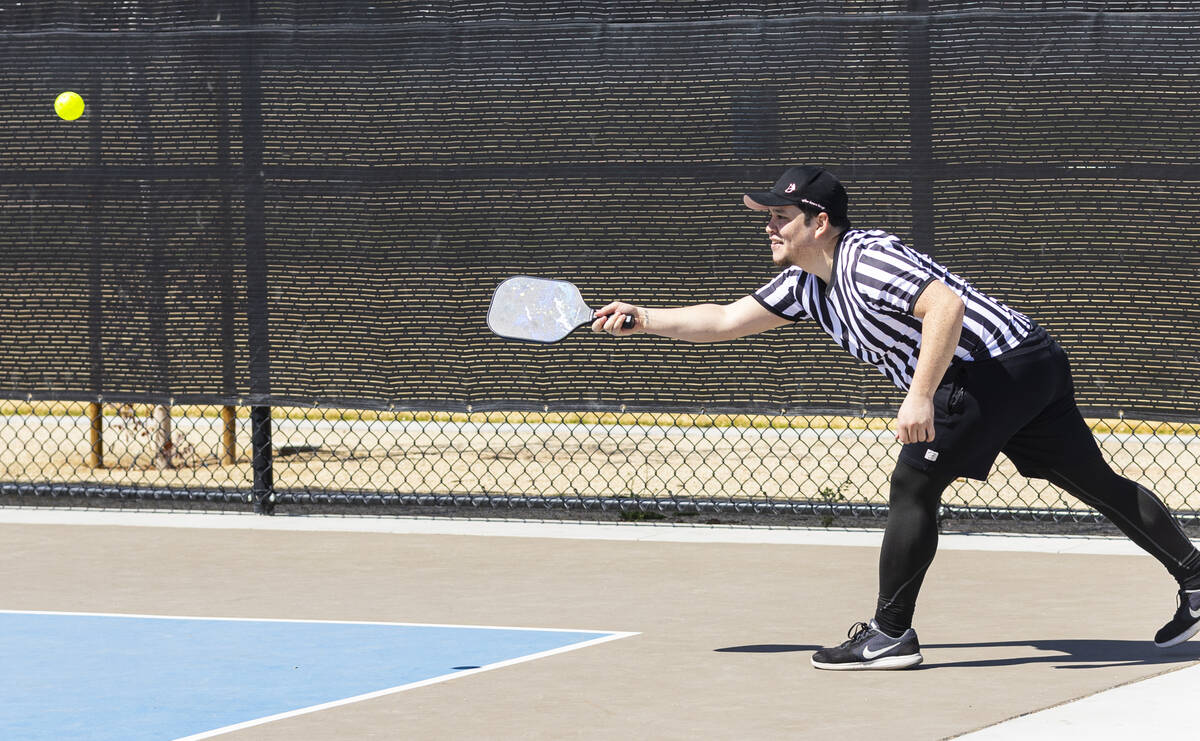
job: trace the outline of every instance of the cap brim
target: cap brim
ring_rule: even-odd
[[[765,211],[772,207],[796,205],[794,202],[780,196],[770,191],[752,193],[744,194],[743,199],[745,206],[754,210]]]

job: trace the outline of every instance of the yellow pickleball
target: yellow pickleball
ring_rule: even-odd
[[[60,118],[70,121],[77,119],[83,114],[85,105],[81,95],[71,91],[66,91],[57,96],[54,105],[55,111]]]

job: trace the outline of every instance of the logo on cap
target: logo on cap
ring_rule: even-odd
[[[784,190],[785,193],[793,193],[796,189],[796,183],[790,183]]]

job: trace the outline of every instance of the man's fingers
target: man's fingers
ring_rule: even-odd
[[[911,442],[932,442],[934,439],[934,430],[932,425],[926,424],[912,423],[914,424],[904,424],[898,426],[897,437],[902,444],[907,444]]]
[[[622,330],[626,316],[624,313],[616,312],[610,316],[606,324],[607,329],[615,334]]]
[[[595,319],[592,323],[592,330],[598,332],[606,332],[615,336],[624,337],[644,330],[644,328],[638,325],[638,318],[641,311],[637,306],[619,301],[615,301],[604,306],[594,312]]]
[[[934,438],[934,411],[933,404],[931,399],[920,398],[909,395],[897,412],[896,423],[897,439],[904,444],[923,442],[931,442]]]
[[[612,327],[612,319],[616,312],[620,302],[614,301],[595,311],[593,315],[597,318],[591,325],[594,332],[610,331]]]
[[[623,313],[619,311],[610,314],[602,315],[603,309],[597,311],[597,317],[593,322],[591,326],[593,332],[606,332],[615,335],[621,335],[630,333],[632,331],[624,329],[624,323],[627,317],[632,315]]]

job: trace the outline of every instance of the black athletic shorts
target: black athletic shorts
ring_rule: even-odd
[[[934,396],[934,441],[903,445],[899,459],[923,471],[934,471],[981,480],[986,478],[998,454],[1003,452],[1024,476],[1041,478],[1061,461],[1077,462],[1101,455],[1096,440],[1077,409],[1067,356],[1059,345],[1039,326],[1019,346],[995,358],[974,362],[952,362]]]

